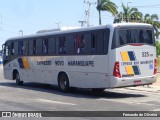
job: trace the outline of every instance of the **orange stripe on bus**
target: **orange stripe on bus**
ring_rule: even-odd
[[[30,67],[29,63],[26,57],[23,57],[22,60],[23,60],[23,64],[25,69],[29,69]]]
[[[133,75],[134,74],[133,67],[131,66],[126,66],[125,68],[128,75]]]
[[[122,52],[121,53],[122,59],[125,63],[126,62],[130,61],[130,59],[128,54],[129,53],[124,51]]]

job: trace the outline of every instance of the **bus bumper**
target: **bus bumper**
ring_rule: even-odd
[[[151,84],[155,82],[156,82],[156,77],[157,79],[156,75],[152,76],[144,77],[130,78],[117,78],[113,76],[110,76],[109,85],[110,88],[124,87],[133,86],[137,86]]]

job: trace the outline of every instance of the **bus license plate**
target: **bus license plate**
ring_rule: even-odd
[[[140,85],[141,84],[141,80],[136,80],[138,81],[134,81],[134,85]]]

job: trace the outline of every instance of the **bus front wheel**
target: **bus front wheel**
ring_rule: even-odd
[[[20,80],[20,76],[18,72],[17,71],[15,76],[16,82],[16,84],[19,85],[23,85],[23,81]]]
[[[58,85],[61,91],[65,92],[69,92],[70,88],[69,85],[69,81],[68,77],[65,73],[61,73],[58,78]]]

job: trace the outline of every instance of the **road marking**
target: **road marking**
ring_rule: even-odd
[[[37,101],[49,103],[59,104],[68,105],[72,105],[73,106],[77,104],[63,102],[50,100],[44,99],[37,99]]]

